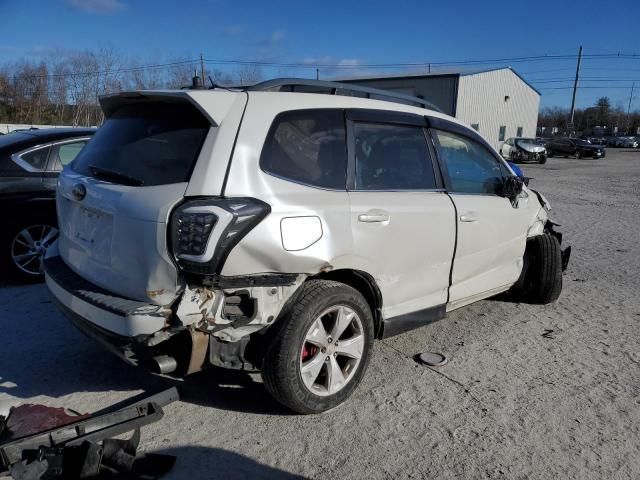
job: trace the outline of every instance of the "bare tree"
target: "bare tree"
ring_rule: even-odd
[[[254,64],[245,65],[236,70],[235,77],[240,86],[251,85],[257,83],[263,79],[263,75],[261,67]]]

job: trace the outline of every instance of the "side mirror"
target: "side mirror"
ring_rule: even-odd
[[[523,190],[524,182],[520,177],[514,176],[509,176],[504,179],[502,190],[502,196],[511,200],[514,201]]]
[[[528,186],[530,178],[525,176],[524,173],[520,167],[514,163],[510,161],[507,161],[512,170],[518,177],[522,179],[523,183]]]

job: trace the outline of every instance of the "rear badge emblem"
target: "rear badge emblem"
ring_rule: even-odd
[[[86,194],[86,189],[84,185],[82,184],[78,184],[74,185],[71,192],[74,198],[79,201],[85,198]]]

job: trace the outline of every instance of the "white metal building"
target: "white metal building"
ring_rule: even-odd
[[[506,67],[497,69],[468,71],[452,71],[423,74],[361,77],[339,80],[348,83],[354,83],[370,87],[396,91],[402,93],[420,97],[431,102],[445,112],[472,126],[494,147],[499,148],[506,138],[520,136],[535,137],[540,99],[540,93],[511,68]]]

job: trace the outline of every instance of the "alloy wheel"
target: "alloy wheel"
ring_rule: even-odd
[[[36,276],[42,274],[42,263],[47,249],[55,240],[58,236],[58,231],[55,227],[48,225],[33,225],[23,229],[13,238],[11,246],[11,258],[17,268],[26,274]]]
[[[344,388],[354,376],[362,359],[365,341],[362,321],[358,315],[352,308],[342,305],[338,305],[327,309],[316,318],[306,333],[301,350],[299,364],[301,377],[307,389],[316,395],[326,396],[335,394]]]

